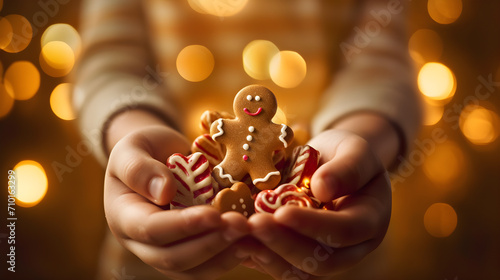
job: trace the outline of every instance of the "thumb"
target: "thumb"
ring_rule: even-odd
[[[311,189],[316,198],[324,202],[327,202],[346,195],[351,194],[362,188],[375,176],[385,171],[380,161],[370,147],[367,141],[355,134],[347,134],[336,141],[331,141],[331,137],[327,137],[323,139],[329,141],[314,141],[310,144],[320,151],[322,164],[314,174],[311,179]]]

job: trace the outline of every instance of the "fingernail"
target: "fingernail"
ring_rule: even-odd
[[[223,231],[223,238],[228,242],[232,242],[244,236],[244,233],[238,230],[233,227],[228,227],[227,229]]]
[[[269,230],[265,229],[258,229],[253,232],[253,235],[256,237],[260,240],[265,242],[269,242],[273,239],[273,235],[272,234]]]
[[[266,254],[261,254],[263,253],[254,255],[254,259],[255,257],[257,260],[257,262],[264,264],[270,264],[272,262],[271,257]]]
[[[163,191],[166,181],[167,180],[163,177],[155,177],[149,181],[149,192],[153,199],[157,200],[157,201],[161,199],[161,195]]]
[[[239,249],[238,249],[235,254],[236,258],[240,259],[244,259],[250,256],[250,253],[245,250]]]

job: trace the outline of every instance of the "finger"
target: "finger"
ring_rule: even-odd
[[[149,151],[150,149],[145,138],[139,137],[138,138],[130,137],[117,143],[111,153],[108,165],[107,174],[117,178],[133,190],[158,205],[166,205],[175,195],[176,189],[175,178],[169,170],[165,163],[154,159]]]
[[[142,243],[161,245],[172,243],[189,236],[193,236],[222,227],[223,223],[220,213],[217,209],[209,206],[197,206],[191,207],[181,210],[170,210],[166,211],[152,204],[143,197],[135,193],[124,185],[122,182],[115,178],[107,177],[105,182],[106,186],[105,193],[105,210],[108,223],[114,234],[122,238],[134,239]]]
[[[322,160],[324,164],[320,166],[311,178],[311,188],[314,195],[323,202],[327,202],[345,195],[353,193],[362,187],[376,175],[384,170],[380,161],[371,150],[368,143],[360,137],[353,135],[349,135],[338,141],[332,141],[316,142],[310,143],[320,151]]]
[[[287,261],[282,255],[269,249],[259,251],[258,255],[252,256],[252,260],[268,274],[272,276],[276,279],[331,279],[331,276],[342,272],[350,268],[361,261],[367,254],[375,249],[377,245],[371,242],[372,241],[350,247],[335,249],[321,251],[322,246],[319,243],[313,250],[311,254],[305,254],[297,261],[292,263]]]
[[[335,206],[335,211],[288,206],[279,208],[274,214],[274,218],[276,222],[289,228],[303,235],[311,238],[333,247],[342,247],[354,245],[375,238],[382,238],[385,233],[389,223],[391,208],[391,198],[390,185],[385,174],[381,174],[368,183],[366,187],[354,194],[343,198],[338,201]]]
[[[223,251],[231,245],[237,240],[248,234],[249,230],[244,217],[240,214],[234,213],[233,217],[224,216],[224,227],[173,243],[162,246],[151,245],[138,242],[134,240],[125,240],[123,245],[145,262],[161,270],[182,272],[194,268],[206,262]],[[233,258],[236,257],[236,250],[233,254]],[[236,219],[235,215],[242,216]],[[226,267],[221,266],[221,269]],[[239,258],[245,257],[244,255]]]

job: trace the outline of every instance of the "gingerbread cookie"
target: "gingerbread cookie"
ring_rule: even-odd
[[[209,134],[210,132],[210,128],[213,122],[220,118],[229,119],[231,119],[235,117],[226,112],[222,112],[220,113],[216,111],[212,111],[208,110],[204,112],[203,112],[200,118],[200,129],[203,135],[204,134]]]
[[[292,204],[297,205],[303,207],[307,207],[311,208],[315,207],[315,204],[308,195],[304,192],[300,188],[293,184],[284,184],[273,190],[266,190],[259,192],[255,200],[255,213],[273,213],[280,207],[288,204]]]
[[[224,150],[221,144],[215,142],[209,134],[203,134],[195,139],[192,144],[191,151],[192,153],[199,152],[203,153],[210,163],[212,167],[216,166],[221,162],[224,157]]]
[[[226,154],[223,161],[214,168],[213,176],[220,185],[229,186],[240,181],[246,174],[250,175],[253,184],[261,190],[271,189],[277,186],[281,179],[281,173],[275,167],[273,160],[273,153],[277,150],[285,149],[291,142],[293,138],[293,131],[284,124],[274,124],[272,119],[277,110],[277,102],[273,93],[265,87],[257,85],[251,85],[240,90],[235,97],[233,107],[236,119],[219,119],[212,124],[211,129],[212,138],[226,147]]]
[[[230,211],[236,211],[242,214],[246,217],[248,217],[254,213],[254,201],[249,187],[245,183],[239,182],[234,184],[231,188],[227,188],[222,190],[217,194],[211,204],[222,212],[222,213]]]
[[[187,157],[181,154],[174,154],[167,159],[167,166],[173,174],[177,182],[177,192],[170,204],[170,208],[173,209],[184,208],[189,206],[207,204],[211,202],[218,190],[218,186],[211,176],[211,169],[208,161],[202,153],[195,153],[188,156]]]

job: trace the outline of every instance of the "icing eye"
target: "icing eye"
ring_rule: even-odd
[[[247,95],[247,97],[246,97],[248,101],[251,101],[252,100],[252,96],[251,95]]]
[[[259,101],[261,100],[260,96],[256,95],[258,96],[255,96],[255,100],[258,101]]]

